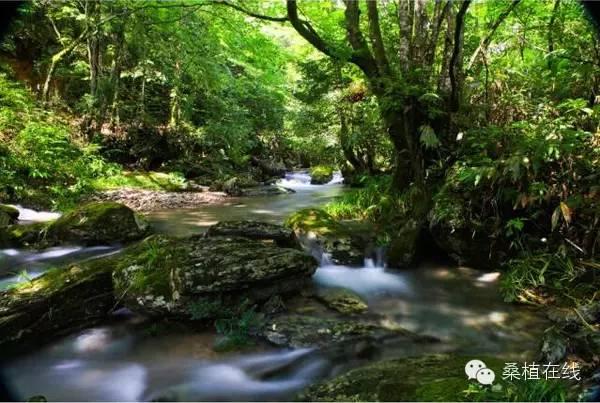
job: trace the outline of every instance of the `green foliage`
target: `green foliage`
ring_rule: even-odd
[[[0,75],[0,132],[4,142],[0,148],[0,197],[17,202],[24,200],[34,203],[56,208],[65,208],[73,205],[81,194],[89,190],[93,179],[117,171],[116,167],[107,163],[97,155],[95,147],[78,145],[74,140],[69,128],[58,115],[48,113],[39,107],[27,90],[10,82],[4,75]]]
[[[119,172],[114,175],[98,178],[92,182],[92,188],[99,190],[121,188],[140,188],[152,190],[160,190],[175,191],[184,190],[186,186],[186,180],[180,173],[176,172],[165,173],[161,172]]]
[[[214,323],[215,328],[217,332],[222,337],[216,341],[214,348],[218,351],[226,351],[234,349],[242,348],[252,343],[251,336],[254,331],[262,325],[262,315],[255,311],[256,306],[250,306],[247,300],[242,301],[236,308],[230,308],[226,307],[217,299],[200,299],[190,304],[189,311],[192,320],[205,320],[211,318],[217,318]]]
[[[215,349],[222,351],[235,349],[249,345],[251,341],[250,337],[253,330],[254,330],[262,324],[262,316],[255,312],[255,307],[241,309],[238,315],[228,318],[220,318],[215,321],[215,327],[218,334],[225,336],[216,344]]]
[[[325,165],[319,165],[317,166],[311,167],[310,172],[311,179],[311,183],[317,183],[322,184],[331,181],[333,174],[333,167]]]
[[[463,393],[465,397],[465,401],[498,401],[521,402],[561,402],[569,400],[570,393],[568,386],[564,381],[558,380],[502,380],[491,386],[487,386],[471,383],[468,388]]]
[[[502,290],[507,301],[517,301],[535,303],[539,303],[539,294],[544,294],[550,291],[555,295],[562,298],[563,302],[574,303],[593,295],[599,285],[599,279],[593,274],[600,266],[592,261],[575,259],[565,254],[565,250],[552,253],[537,252],[524,255],[506,262],[504,266],[506,272],[502,279]]]

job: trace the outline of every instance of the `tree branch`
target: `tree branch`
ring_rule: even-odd
[[[358,0],[344,0],[346,7],[345,13],[346,29],[347,38],[353,50],[350,61],[358,66],[365,74],[370,79],[378,78],[380,76],[377,64],[368,46],[360,29],[360,12]]]
[[[318,34],[312,27],[309,22],[300,19],[298,15],[297,0],[286,0],[287,18],[297,32],[318,50],[330,57],[339,60],[339,56],[333,50]]]
[[[479,55],[483,51],[488,47],[491,42],[493,36],[497,29],[508,16],[516,7],[520,2],[522,0],[513,0],[510,6],[499,15],[497,20],[493,24],[487,36],[482,39],[478,47],[471,57],[466,70],[470,70]]]
[[[226,6],[234,9],[254,18],[275,22],[285,22],[289,20],[288,16],[277,17],[273,16],[269,16],[256,13],[246,9],[236,4],[223,0],[210,2],[213,4]]]
[[[369,33],[375,59],[376,62],[381,75],[389,75],[390,72],[389,63],[387,59],[384,45],[381,33],[377,5],[377,1],[366,0],[369,25]]]

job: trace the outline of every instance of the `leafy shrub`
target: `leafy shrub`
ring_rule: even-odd
[[[462,393],[465,395],[465,401],[498,401],[521,402],[559,402],[566,401],[569,396],[569,391],[568,386],[564,381],[558,380],[523,380],[505,381],[503,380],[490,387],[473,383],[469,385],[469,388]]]
[[[18,202],[23,201],[33,204],[56,208],[67,208],[73,205],[81,195],[91,189],[91,182],[94,178],[115,173],[117,169],[116,165],[108,164],[98,156],[96,147],[92,145],[84,146],[77,144],[73,139],[69,127],[58,115],[47,112],[38,107],[27,90],[9,81],[4,75],[0,75],[0,130],[4,143],[0,148],[0,198]]]

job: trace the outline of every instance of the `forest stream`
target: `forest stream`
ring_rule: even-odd
[[[341,287],[353,290],[367,301],[370,313],[379,315],[381,322],[393,323],[415,333],[440,339],[434,343],[387,342],[379,346],[377,352],[366,357],[335,357],[316,348],[281,349],[262,342],[241,352],[217,353],[212,348],[216,337],[215,330],[183,330],[176,326],[156,329],[143,318],[123,309],[116,312],[112,321],[54,341],[50,344],[18,357],[7,365],[5,377],[21,399],[40,394],[53,401],[127,401],[166,398],[170,400],[269,400],[290,399],[308,385],[369,360],[413,356],[442,352],[475,357],[488,356],[525,361],[536,353],[546,321],[539,314],[525,306],[504,303],[497,287],[499,274],[441,263],[432,257],[429,262],[413,269],[397,270],[384,268],[381,256],[366,259],[361,268],[333,264],[327,255],[313,249],[321,264],[312,279],[317,288]],[[338,174],[326,185],[310,185],[310,178],[304,171],[286,174],[277,184],[293,189],[296,193],[252,198],[233,198],[226,204],[203,205],[190,209],[174,209],[150,213],[147,217],[157,232],[173,235],[187,235],[199,232],[221,220],[248,219],[280,223],[292,212],[304,207],[321,205],[345,191]],[[96,247],[60,247],[33,253],[15,249],[1,251],[0,284],[19,281],[19,272],[27,267],[29,276],[39,275],[49,265],[58,261],[64,263],[116,252],[118,248]]]

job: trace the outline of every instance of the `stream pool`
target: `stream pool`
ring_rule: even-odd
[[[301,389],[318,380],[334,375],[347,368],[312,349],[282,349],[263,344],[241,353],[215,353],[212,348],[216,335],[210,330],[199,332],[182,329],[175,324],[170,328],[153,329],[151,325],[145,325],[145,319],[123,310],[116,313],[114,321],[104,326],[91,328],[64,338],[10,362],[5,369],[5,375],[17,396],[23,398],[43,394],[48,400],[71,401],[131,401],[161,398],[184,400],[289,400]],[[385,268],[379,263],[367,259],[360,268],[333,265],[325,257],[313,278],[316,287],[346,287],[362,295],[369,302],[369,310],[414,332],[439,338],[442,342],[420,347],[390,344],[381,355],[387,358],[416,355],[431,352],[454,352],[466,355],[486,354],[525,360],[536,350],[546,322],[536,312],[527,308],[504,303],[498,289],[498,274],[430,262],[412,270],[397,271]],[[276,196],[233,199],[225,205],[208,205],[190,209],[157,211],[147,216],[158,231],[176,235],[184,235],[202,231],[208,226],[225,219],[253,219],[278,223],[296,209],[326,203],[344,191],[339,175],[328,185],[310,185],[307,172],[289,173],[279,184],[295,189],[296,193]],[[8,257],[0,268],[0,274],[24,267],[33,262],[42,266],[56,258],[63,262],[115,251],[78,248],[71,250],[50,250],[34,256],[23,251],[1,251]]]

